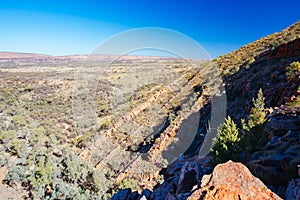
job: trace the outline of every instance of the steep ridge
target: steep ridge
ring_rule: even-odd
[[[226,89],[227,101],[227,114],[230,115],[240,127],[242,118],[246,119],[252,106],[252,100],[256,95],[259,89],[262,88],[265,98],[266,108],[268,108],[267,122],[265,123],[263,133],[265,141],[262,148],[250,152],[246,150],[242,152],[243,162],[250,170],[254,175],[258,177],[274,191],[280,196],[284,198],[288,182],[293,178],[297,177],[297,166],[300,162],[299,155],[300,142],[299,111],[299,77],[295,78],[291,80],[286,76],[287,66],[296,61],[300,61],[300,22],[297,23],[280,32],[271,35],[254,42],[226,55],[219,57],[212,61],[213,64],[222,70],[223,77]],[[212,166],[209,161],[211,157],[199,158],[197,156],[207,130],[207,124],[210,118],[210,113],[211,105],[205,102],[199,110],[201,117],[198,133],[195,138],[192,144],[183,157],[174,162],[161,172],[164,176],[164,183],[156,186],[151,194],[145,197],[149,199],[186,199],[191,193],[194,187],[198,188],[201,187],[201,179],[204,174],[212,172]],[[203,82],[200,82],[197,87],[202,87]],[[194,78],[201,76],[199,72]],[[114,199],[118,199],[118,193]],[[178,188],[187,188],[182,190]]]
[[[237,50],[225,55],[221,56],[212,61],[215,65],[224,70],[223,74],[232,74],[238,71],[242,65],[251,64],[258,55],[262,56],[268,53],[281,45],[292,41],[300,37],[300,20],[298,22],[279,32],[270,35],[253,42],[242,47]]]

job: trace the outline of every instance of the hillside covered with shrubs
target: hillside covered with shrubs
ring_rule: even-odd
[[[209,62],[178,59],[158,58],[121,58],[113,63],[107,71],[97,71],[99,66],[107,66],[105,60],[90,60],[85,68],[81,68],[81,62],[75,59],[57,60],[53,57],[46,60],[39,60],[38,67],[35,60],[9,59],[0,63],[0,193],[6,199],[138,199],[144,197],[150,199],[210,199],[218,198],[204,188],[221,188],[226,176],[219,181],[214,174],[222,174],[227,167],[236,170],[240,167],[247,178],[238,180],[246,184],[250,180],[255,181],[264,192],[261,196],[270,195],[277,198],[293,199],[294,191],[300,191],[297,167],[300,163],[300,35],[300,21],[284,30],[253,42],[231,53],[219,57]],[[226,120],[215,127],[211,126],[212,94],[218,96],[226,95]],[[225,91],[222,95],[210,91],[214,87],[209,87],[212,71],[207,70],[211,66],[217,68],[222,76]],[[217,137],[213,139],[213,145],[207,156],[199,157],[199,152],[207,134],[211,128],[216,128]],[[94,94],[80,95],[87,91],[76,82],[79,67],[86,79],[95,89]],[[77,112],[74,103],[77,99],[86,101],[85,107],[94,106],[94,113]],[[101,80],[96,83],[88,79],[93,75],[101,72]],[[178,144],[183,149],[181,154],[169,153],[168,149],[177,148]],[[160,84],[150,84],[146,77],[154,77]],[[133,88],[134,83],[144,82],[149,83]],[[112,99],[114,92],[119,94],[116,99]],[[94,102],[87,102],[92,96]],[[181,132],[183,126],[188,131]],[[193,136],[187,132],[196,132]],[[180,143],[181,139],[188,142]]]

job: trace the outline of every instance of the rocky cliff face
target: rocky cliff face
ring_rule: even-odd
[[[230,162],[217,166],[213,171],[209,156],[200,159],[196,156],[203,141],[203,136],[207,133],[206,125],[210,118],[211,105],[204,100],[199,110],[201,117],[199,125],[199,130],[192,144],[185,154],[160,172],[164,177],[164,182],[154,187],[152,194],[147,196],[148,199],[263,199],[278,199],[282,198],[297,199],[299,195],[299,186],[297,176],[297,166],[300,162],[300,133],[299,76],[291,80],[286,76],[287,66],[293,62],[300,61],[300,21],[285,30],[267,37],[245,46],[234,52],[215,59],[212,63],[222,69],[226,89],[227,101],[227,112],[240,127],[240,120],[247,117],[252,106],[252,101],[258,90],[262,87],[268,112],[267,120],[261,133],[264,141],[259,148],[249,151],[242,151],[241,156],[244,165]],[[198,82],[198,88],[202,86],[203,82]],[[131,194],[128,198],[135,199]],[[212,172],[212,175],[204,175]]]

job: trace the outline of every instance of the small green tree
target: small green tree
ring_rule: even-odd
[[[263,95],[262,89],[259,89],[258,94],[256,99],[253,98],[252,100],[254,107],[251,108],[250,113],[248,118],[248,122],[246,123],[244,119],[242,119],[242,125],[243,129],[248,131],[253,128],[258,126],[264,124],[266,120],[265,115],[266,117],[265,106],[264,99],[265,101],[265,99]]]
[[[236,125],[229,115],[222,126],[219,126],[217,132],[218,137],[213,140],[214,145],[210,152],[212,157],[212,162],[213,164],[217,164],[225,162],[231,159],[236,161],[236,154],[240,152],[239,141],[240,141],[238,129]]]
[[[264,143],[266,139],[264,135],[263,136],[264,128],[264,124],[266,121],[266,116],[265,105],[264,101],[265,99],[263,95],[262,89],[259,89],[258,94],[256,99],[253,98],[252,100],[254,107],[251,108],[247,123],[246,123],[244,119],[241,120],[243,132],[244,133],[242,138],[241,145],[245,147],[246,147],[247,150],[255,149],[259,148],[260,144]]]

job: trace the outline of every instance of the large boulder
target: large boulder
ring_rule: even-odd
[[[187,200],[196,200],[200,199],[207,200],[213,200],[217,199],[228,200],[237,200],[272,199],[282,199],[270,190],[257,178],[253,176],[246,166],[240,163],[237,163],[230,161],[227,162],[216,166],[212,174],[203,176],[201,183],[201,188],[195,191]]]

